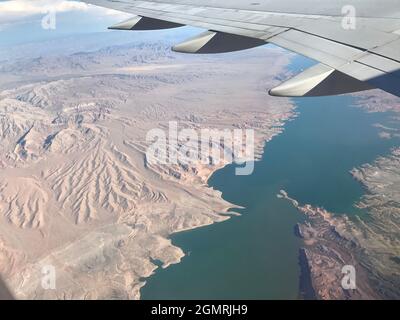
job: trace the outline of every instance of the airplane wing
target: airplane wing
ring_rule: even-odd
[[[1,277],[0,278],[0,301],[5,300],[12,300],[14,299],[13,296],[7,286],[3,281]]]
[[[278,96],[313,96],[332,95],[378,88],[400,97],[400,7],[397,0],[301,0],[261,0],[252,2],[244,0],[223,1],[213,0],[157,0],[147,1],[125,0],[85,0],[83,2],[134,14],[131,19],[111,27],[111,29],[128,30],[150,30],[170,28],[188,25],[209,30],[200,35],[175,46],[172,50],[189,53],[216,53],[246,49],[267,43],[271,43],[313,59],[320,63],[271,90],[270,94]]]

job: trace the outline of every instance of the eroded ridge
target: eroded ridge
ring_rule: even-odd
[[[255,156],[260,158],[265,143],[282,132],[284,123],[295,116],[293,105],[287,100],[279,100],[279,105],[267,95],[265,88],[276,82],[274,74],[282,72],[290,57],[275,49],[265,48],[237,55],[222,58],[190,57],[172,54],[169,50],[170,45],[137,43],[124,46],[113,46],[89,53],[78,52],[61,57],[29,58],[4,63],[1,67],[0,85],[6,86],[0,92],[0,232],[0,271],[17,298],[38,299],[82,299],[111,298],[138,299],[146,278],[156,270],[159,260],[164,268],[180,261],[185,254],[168,239],[172,233],[208,225],[228,219],[227,211],[236,206],[223,200],[220,192],[207,187],[208,176],[227,163],[156,164],[150,165],[145,157],[149,144],[145,135],[155,127],[165,131],[172,120],[181,128],[191,128],[197,132],[204,128],[221,129],[249,128],[255,130]],[[54,270],[56,277],[55,288],[50,290],[43,285],[43,273],[47,270]],[[271,66],[266,72],[264,67],[266,63]]]

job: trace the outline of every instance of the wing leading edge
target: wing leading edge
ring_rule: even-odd
[[[331,95],[378,88],[400,97],[400,10],[394,5],[389,15],[381,14],[375,18],[373,14],[357,18],[357,28],[348,30],[342,26],[341,6],[333,6],[330,12],[321,14],[305,14],[300,11],[291,13],[266,11],[264,3],[261,11],[255,3],[245,6],[243,1],[237,0],[231,5],[217,5],[217,1],[200,1],[168,0],[139,1],[133,0],[84,0],[84,2],[133,14],[133,18],[120,24],[113,29],[134,30],[150,30],[189,25],[209,30],[209,31],[174,47],[175,51],[191,53],[216,53],[250,48],[266,43],[271,43],[318,61],[321,63],[270,91],[271,95],[286,96],[306,96]],[[371,10],[379,1],[365,0]],[[324,6],[328,0],[315,2],[315,4]],[[362,8],[364,12],[369,8]]]

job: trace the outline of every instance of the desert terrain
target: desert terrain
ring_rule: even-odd
[[[209,187],[207,181],[211,174],[228,163],[210,158],[208,163],[155,163],[150,161],[146,152],[151,144],[146,135],[154,129],[169,130],[171,123],[176,123],[179,129],[189,129],[199,132],[203,129],[221,130],[252,129],[255,133],[255,159],[261,158],[265,144],[283,131],[285,123],[297,116],[293,101],[268,97],[267,90],[291,74],[286,68],[293,55],[280,49],[268,46],[234,54],[196,56],[177,54],[170,51],[172,39],[147,38],[141,34],[131,41],[123,39],[122,33],[105,33],[58,40],[56,47],[51,41],[43,44],[28,44],[0,52],[0,240],[0,273],[16,298],[29,299],[140,299],[140,289],[160,265],[164,268],[181,261],[185,253],[171,242],[170,237],[174,233],[226,221],[236,206],[223,200],[220,192]],[[289,200],[306,218],[306,222],[297,225],[296,231],[305,244],[299,255],[303,262],[303,272],[309,275],[314,299],[370,299],[399,298],[400,252],[399,233],[400,173],[399,169],[400,151],[395,149],[372,162],[349,172],[365,189],[365,195],[356,205],[368,213],[367,217],[354,217],[299,203],[283,190],[278,196]],[[368,112],[391,112],[393,126],[376,123],[381,139],[399,139],[399,99],[378,91],[356,94],[358,107]],[[350,262],[356,266],[358,290],[342,290],[342,266]],[[50,266],[55,273],[55,287],[49,289],[42,283]]]
[[[266,90],[279,81],[275,75],[283,76],[291,55],[275,48],[265,47],[237,54],[218,56],[188,56],[171,53],[169,40],[161,41],[143,41],[107,46],[85,51],[71,50],[73,41],[64,53],[41,54],[21,55],[17,49],[14,57],[5,57],[0,67],[0,220],[0,273],[17,299],[139,299],[141,288],[160,262],[163,268],[179,262],[184,255],[182,250],[171,243],[169,236],[174,233],[223,221],[229,218],[227,211],[236,206],[223,200],[220,192],[206,186],[209,175],[228,163],[219,162],[180,164],[149,163],[146,153],[150,143],[146,138],[147,132],[156,128],[167,130],[171,121],[176,122],[180,129],[255,129],[255,156],[260,157],[265,143],[282,132],[284,123],[296,115],[291,101],[269,97]],[[55,287],[50,289],[43,285],[44,272],[50,265],[56,276]]]

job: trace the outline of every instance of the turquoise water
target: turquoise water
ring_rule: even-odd
[[[235,176],[235,166],[231,165],[215,173],[209,181],[211,186],[223,192],[224,199],[244,207],[241,217],[233,217],[229,221],[198,229],[176,234],[171,237],[174,244],[184,250],[187,255],[180,264],[174,265],[164,270],[160,268],[148,281],[142,292],[142,299],[297,299],[299,295],[299,278],[298,251],[302,243],[294,234],[294,226],[304,218],[286,201],[275,197],[282,188],[300,202],[321,206],[338,213],[359,214],[353,205],[363,194],[363,188],[348,174],[351,169],[374,160],[377,156],[387,154],[396,144],[396,140],[385,140],[378,137],[378,130],[372,124],[389,122],[389,114],[368,114],[359,109],[351,107],[354,101],[352,97],[342,96],[295,100],[299,117],[285,125],[285,132],[266,145],[263,159],[255,164],[255,172],[249,176]],[[304,65],[304,60],[298,60],[295,69]]]

